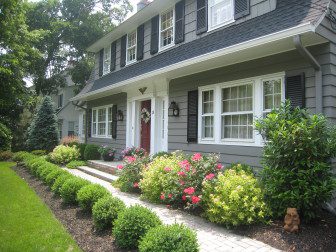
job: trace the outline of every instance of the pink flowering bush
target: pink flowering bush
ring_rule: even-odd
[[[160,202],[170,206],[172,205],[185,208],[196,208],[200,206],[202,199],[202,184],[203,180],[213,180],[224,167],[218,163],[218,156],[214,155],[203,156],[202,154],[198,153],[188,157],[184,155],[176,153],[169,157],[160,157],[153,160],[144,171],[140,185],[143,195],[143,197],[153,202]]]
[[[128,157],[137,157],[141,158],[147,156],[147,153],[145,149],[137,147],[129,147],[125,149],[121,152],[121,153],[123,157],[123,158]]]
[[[118,187],[121,191],[126,192],[139,192],[139,184],[141,177],[141,172],[147,164],[149,160],[148,156],[141,157],[133,156],[126,156],[124,159],[124,165],[118,165],[117,168],[120,172],[120,175],[117,181],[114,182],[114,186]]]

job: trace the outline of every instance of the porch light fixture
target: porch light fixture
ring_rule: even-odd
[[[123,112],[120,110],[118,110],[117,113],[117,121],[123,121],[124,117]]]
[[[168,116],[173,117],[178,117],[179,115],[179,108],[175,101],[172,101],[168,109]]]

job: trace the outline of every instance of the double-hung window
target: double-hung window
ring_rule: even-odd
[[[106,134],[106,109],[104,108],[100,108],[102,109],[98,109],[98,136],[105,136]]]
[[[222,89],[222,105],[221,124],[222,126],[221,139],[253,139],[253,83],[247,84],[225,88]]]
[[[103,69],[103,73],[104,75],[109,73],[110,72],[111,58],[111,48],[109,45],[108,47],[104,48],[104,56]]]
[[[207,144],[252,145],[262,145],[262,137],[254,130],[253,125],[255,118],[261,118],[274,108],[278,108],[285,99],[284,92],[284,73],[280,73],[270,75],[235,81],[200,87],[199,98],[199,131],[198,142]]]
[[[205,139],[212,139],[214,136],[214,90],[208,90],[202,92],[202,138]]]
[[[234,5],[233,0],[209,0],[208,8],[210,9],[208,10],[209,16],[209,26],[210,30],[214,29],[231,22],[234,20]]]
[[[282,82],[281,78],[276,79],[262,80],[263,90],[263,111],[264,115],[268,113],[274,108],[276,108],[280,106],[282,99]]]
[[[160,19],[160,49],[164,49],[173,45],[174,45],[174,9],[171,9],[161,14]]]
[[[128,34],[127,39],[127,62],[128,64],[132,63],[136,61],[136,57],[137,43],[137,32],[135,31],[133,32]]]
[[[110,106],[106,106],[97,108],[93,108],[92,113],[92,136],[97,137],[103,137],[107,138],[111,137],[112,115],[112,105],[108,105]]]

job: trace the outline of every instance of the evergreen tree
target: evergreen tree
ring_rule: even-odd
[[[59,138],[58,134],[57,119],[52,101],[52,99],[48,96],[44,98],[44,99],[33,120],[31,125],[28,130],[28,134],[27,147],[30,150],[43,150],[52,151],[54,147],[58,144],[58,138]]]

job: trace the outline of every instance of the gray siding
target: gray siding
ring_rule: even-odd
[[[247,16],[239,19],[233,23],[215,30],[205,33],[201,35],[196,35],[196,0],[186,0],[185,17],[185,41],[182,43],[173,47],[163,51],[164,52],[172,49],[182,44],[190,42],[194,40],[208,35],[214,32],[228,27],[229,26],[236,25],[250,19],[260,16],[269,12],[276,8],[276,0],[251,0],[251,5],[250,14]],[[151,23],[149,19],[153,17],[149,17],[147,22],[145,22],[144,41],[144,60],[148,59],[157,55],[158,54],[153,55],[150,54]],[[116,72],[122,69],[120,66],[120,60],[121,42],[120,38],[117,38],[117,42],[116,51],[117,51],[116,58]],[[99,73],[99,51],[96,55],[95,75],[95,79],[99,78],[98,71]],[[124,31],[127,32],[133,32],[131,31]],[[159,52],[159,54],[163,52]]]
[[[256,147],[233,146],[187,143],[187,95],[188,91],[194,90],[201,86],[230,81],[279,72],[283,71],[290,75],[304,72],[306,77],[306,101],[307,107],[311,112],[315,112],[315,104],[314,69],[307,63],[302,58],[296,51],[288,52],[263,58],[248,62],[212,70],[194,75],[172,80],[169,87],[169,99],[177,102],[180,109],[180,116],[176,118],[169,118],[168,135],[168,145],[169,151],[181,150],[185,150],[189,152],[214,153],[220,153],[222,162],[228,164],[235,162],[241,162],[246,163],[255,167],[261,167],[260,160],[261,162],[262,148]],[[308,48],[322,65],[323,72],[324,92],[324,109],[327,113],[329,106],[335,101],[329,97],[331,90],[335,95],[335,90],[328,85],[330,68],[330,59],[329,55],[330,47],[329,43]],[[330,113],[326,115],[332,120],[335,118]]]
[[[100,145],[104,144],[109,145],[117,149],[117,156],[118,158],[121,153],[121,151],[125,148],[126,144],[126,120],[127,120],[126,116],[127,114],[126,109],[127,95],[124,93],[120,93],[122,94],[118,94],[100,99],[88,102],[88,108],[92,108],[112,104],[117,105],[117,109],[123,111],[124,116],[124,120],[122,121],[118,121],[117,124],[117,139],[108,138],[90,138],[88,139],[88,143],[90,143]]]

